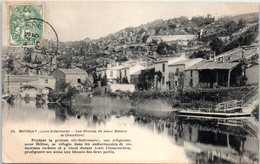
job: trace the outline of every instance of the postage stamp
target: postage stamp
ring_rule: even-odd
[[[10,46],[34,46],[41,41],[43,33],[43,22],[39,21],[35,21],[35,19],[33,18],[42,19],[43,17],[43,6],[41,5],[10,5],[9,8],[9,36]]]

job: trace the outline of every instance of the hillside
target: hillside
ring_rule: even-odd
[[[255,41],[258,33],[258,26],[259,22],[258,17],[258,13],[252,13],[248,14],[233,16],[227,16],[217,19],[209,15],[205,17],[200,16],[189,19],[185,17],[180,17],[167,20],[156,20],[150,23],[135,27],[129,27],[109,35],[95,40],[85,39],[80,41],[70,42],[59,42],[59,54],[57,58],[57,65],[61,68],[69,68],[73,66],[81,67],[91,73],[97,67],[101,67],[116,61],[125,61],[131,59],[135,59],[142,58],[146,60],[150,63],[163,57],[170,56],[175,56],[184,51],[188,57],[206,57],[213,49],[217,54],[243,45],[248,45]]]

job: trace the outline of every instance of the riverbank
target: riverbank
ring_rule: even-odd
[[[90,98],[89,95],[80,95],[75,97],[72,109],[78,112],[85,112],[103,117],[114,114],[115,115],[121,115],[132,114],[142,119],[149,119],[147,118],[156,119],[161,119],[166,120],[171,119],[172,114],[174,110],[183,109],[209,108],[214,110],[213,106],[220,102],[232,100],[236,99],[239,100],[243,99],[253,91],[259,87],[257,86],[245,86],[247,87],[227,88],[209,89],[205,89],[187,90],[182,92],[164,91],[136,91],[132,93],[128,92],[121,92],[109,93],[102,96],[96,95]],[[255,113],[257,110],[255,108]]]

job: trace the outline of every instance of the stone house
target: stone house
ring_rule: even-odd
[[[183,89],[184,85],[184,72],[186,68],[190,67],[203,60],[202,58],[197,58],[193,59],[185,59],[178,62],[173,63],[168,65],[169,69],[169,75],[168,80],[169,78],[168,87],[170,90],[179,88]]]
[[[160,81],[158,81],[158,77],[159,76],[155,75],[154,80],[154,87],[158,89],[165,90],[167,90],[169,87],[169,65],[174,64],[172,63],[178,62],[182,60],[186,59],[184,55],[183,55],[179,57],[175,57],[161,60],[154,63],[155,72],[161,72],[162,76]]]
[[[222,62],[214,61],[202,60],[202,61],[186,69],[185,72],[184,77],[185,75],[184,83],[184,87],[185,89],[190,88],[204,88],[225,87],[229,87],[237,84],[238,77],[242,76],[243,71],[242,73],[241,64],[238,62]]]
[[[52,90],[55,88],[55,84],[56,80],[54,77],[50,76],[39,76],[33,75],[35,76],[25,75],[5,75],[3,79],[3,93],[6,94],[12,94],[17,96],[21,96],[22,98],[26,96],[31,98],[35,98],[37,94],[42,94],[45,96],[47,96],[50,90]]]
[[[98,68],[96,71],[98,75],[99,73],[102,78],[106,73],[109,84],[110,83],[121,83],[123,82],[123,78],[127,78],[127,79],[130,84],[131,79],[131,75],[136,72],[141,70],[145,69],[146,62],[142,61],[134,60],[133,61],[129,61],[123,62],[121,63],[117,62],[113,64],[108,64],[106,68]]]
[[[75,69],[58,69],[53,72],[52,75],[56,80],[56,89],[58,89],[61,83],[65,82],[70,84],[72,87],[76,87],[78,90],[82,91],[84,87],[84,84],[88,77],[88,75],[86,71],[82,69],[78,68],[73,68]]]

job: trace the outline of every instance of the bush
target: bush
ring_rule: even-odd
[[[68,83],[61,83],[60,87],[56,90],[50,91],[48,95],[48,100],[51,102],[55,102],[59,103],[65,107],[68,108],[72,107],[71,106],[72,98],[77,94],[80,92],[74,87],[70,86],[70,84]]]

